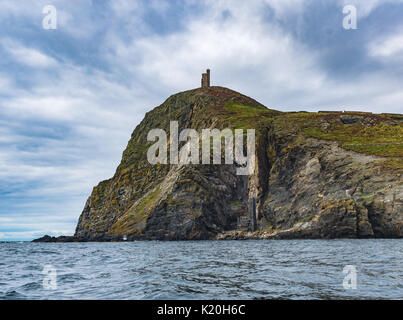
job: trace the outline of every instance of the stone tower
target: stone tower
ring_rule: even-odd
[[[201,83],[201,87],[203,88],[207,88],[210,87],[210,69],[207,69],[205,74],[204,72],[202,75]]]

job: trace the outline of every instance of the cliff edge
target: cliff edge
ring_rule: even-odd
[[[100,182],[93,190],[79,219],[75,234],[69,241],[153,240],[247,239],[403,237],[403,115],[354,112],[281,112],[267,108],[253,99],[224,87],[206,87],[175,94],[146,115],[144,119],[135,129],[114,175],[111,179]],[[236,175],[238,164],[204,165],[150,164],[147,160],[147,150],[154,143],[146,141],[150,129],[160,128],[170,133],[170,121],[177,121],[181,130],[191,127],[199,132],[203,129],[256,129],[255,172],[248,176]],[[59,241],[48,236],[47,241]]]

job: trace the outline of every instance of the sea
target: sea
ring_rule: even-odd
[[[345,239],[341,240],[274,240],[162,242],[158,241],[59,243],[0,242],[0,300],[9,299],[200,299],[403,299],[403,239]]]

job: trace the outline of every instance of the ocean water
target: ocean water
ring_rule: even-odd
[[[378,239],[374,240],[312,240],[250,241],[126,242],[114,243],[0,243],[0,299],[403,299],[403,240]],[[345,275],[342,270],[347,264],[356,268],[356,289],[342,286],[345,277],[355,277],[351,268]],[[347,278],[345,282],[353,286],[352,278]],[[55,273],[44,274],[44,268]]]

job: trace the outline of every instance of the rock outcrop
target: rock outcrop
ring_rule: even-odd
[[[95,187],[82,212],[72,241],[112,241],[144,239],[172,240],[227,239],[339,238],[403,237],[403,116],[399,115],[336,112],[308,113],[285,113],[269,109],[251,98],[223,87],[209,87],[182,92],[169,97],[164,103],[148,113],[134,131],[114,176]],[[147,134],[151,129],[160,128],[169,132],[170,121],[178,121],[180,130],[191,127],[199,132],[204,128],[256,129],[256,167],[253,175],[245,176],[235,174],[238,164],[206,165],[194,165],[150,164],[147,160],[147,151],[152,143],[147,141]],[[250,199],[255,199],[256,215],[252,224],[249,212]]]

